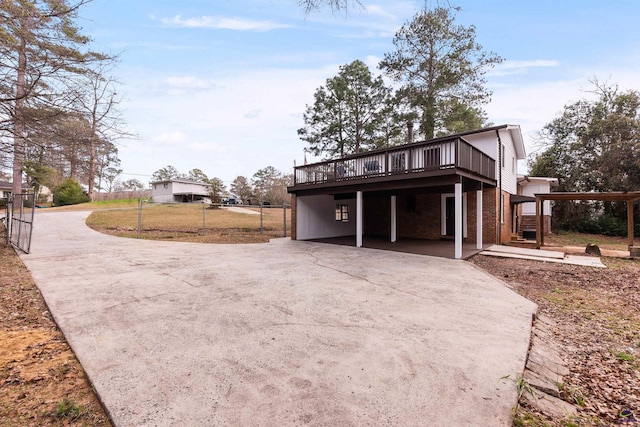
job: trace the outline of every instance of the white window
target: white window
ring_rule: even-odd
[[[349,206],[347,205],[336,204],[335,213],[335,217],[336,221],[344,222],[348,222],[349,220]]]

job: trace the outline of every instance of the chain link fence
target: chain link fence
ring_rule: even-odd
[[[194,203],[155,203],[140,198],[137,208],[120,209],[108,211],[95,211],[87,222],[94,228],[116,235],[147,239],[191,241],[209,243],[241,243],[264,242],[274,238],[290,236],[291,226],[291,205],[268,205],[264,206],[246,205],[233,205]]]

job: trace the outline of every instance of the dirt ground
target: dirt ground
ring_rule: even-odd
[[[541,313],[556,321],[555,337],[562,350],[562,356],[571,371],[563,387],[566,400],[579,404],[579,417],[571,420],[554,419],[525,405],[517,409],[514,426],[586,426],[624,425],[640,425],[640,261],[603,258],[608,269],[603,269],[477,256],[470,261],[508,283],[515,291],[537,303]],[[72,425],[111,426],[110,422],[86,378],[83,370],[47,311],[46,306],[28,271],[12,250],[0,243],[0,367],[0,426],[65,426]],[[621,414],[634,414],[625,418]]]
[[[0,315],[0,426],[111,426],[110,422],[85,376],[83,369],[68,346],[64,337],[51,318],[46,306],[28,271],[12,249],[0,242]]]
[[[525,406],[518,408],[514,426],[579,426],[640,425],[640,261],[609,258],[602,258],[608,269],[479,256],[475,256],[471,261],[509,284],[515,291],[538,304],[540,312],[556,322],[555,339],[561,350],[561,356],[571,372],[562,387],[565,400],[577,404],[579,408],[579,416],[574,419],[558,420]]]

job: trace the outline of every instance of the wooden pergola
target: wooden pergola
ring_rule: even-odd
[[[536,245],[538,249],[544,244],[544,235],[543,206],[543,202],[547,200],[566,201],[582,200],[597,201],[622,202],[626,202],[627,206],[628,238],[629,251],[634,245],[634,203],[640,199],[640,191],[633,192],[560,192],[540,194],[535,194],[536,202]]]

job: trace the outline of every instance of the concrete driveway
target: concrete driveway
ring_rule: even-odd
[[[57,321],[117,426],[306,425],[440,425],[511,425],[510,411],[516,402],[516,376],[524,370],[534,304],[509,290],[502,282],[462,261],[368,249],[277,239],[268,244],[212,245],[117,238],[94,232],[83,224],[89,212],[37,212],[31,254],[22,256]]]

